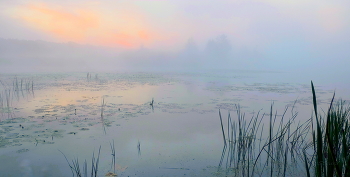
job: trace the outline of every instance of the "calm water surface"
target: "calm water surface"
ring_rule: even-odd
[[[248,119],[259,112],[268,114],[272,102],[278,114],[283,112],[286,106],[291,109],[295,101],[293,112],[299,112],[296,121],[304,121],[311,117],[312,109],[312,101],[310,85],[311,78],[300,78],[291,73],[242,71],[238,72],[176,73],[96,73],[36,74],[0,74],[1,85],[0,158],[0,176],[73,176],[62,152],[66,155],[69,161],[78,158],[81,164],[86,159],[90,167],[93,152],[97,153],[101,145],[101,151],[98,175],[103,176],[108,172],[114,172],[121,176],[221,176],[217,171],[223,147],[222,133],[218,114],[219,108],[224,118],[230,112],[234,120],[238,103]],[[319,84],[315,82],[320,107],[326,109],[334,90],[337,89],[337,96],[347,100],[345,91],[349,88],[346,83],[327,82],[320,79]],[[116,162],[112,164],[111,145],[114,141]]]

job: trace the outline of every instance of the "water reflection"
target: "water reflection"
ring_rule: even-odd
[[[34,82],[32,79],[24,78],[19,79],[18,77],[13,77],[15,78],[8,78],[4,81],[0,80],[1,85],[0,90],[0,110],[2,117],[4,117],[11,118],[15,116],[15,112],[17,109],[14,105],[23,99],[27,99],[35,96],[34,93]]]
[[[229,169],[230,173],[244,174],[259,170],[271,167],[271,157],[267,165],[263,159],[267,157],[268,148],[265,143],[269,138],[270,130],[263,130],[262,126],[268,127],[271,115],[276,128],[270,133],[275,135],[279,132],[288,137],[291,143],[282,146],[276,137],[271,136],[275,147],[270,148],[270,152],[282,152],[278,148],[298,149],[303,145],[299,140],[307,138],[303,134],[307,129],[307,124],[297,125],[299,131],[284,132],[286,125],[292,127],[289,121],[295,123],[301,120],[307,121],[310,114],[310,104],[308,88],[296,84],[276,83],[261,83],[261,80],[250,77],[226,77],[220,80],[218,76],[212,77],[208,75],[172,75],[139,73],[133,74],[84,74],[38,76],[34,83],[34,91],[22,99],[28,93],[24,90],[16,95],[12,90],[9,97],[13,98],[12,119],[3,119],[0,123],[0,154],[9,153],[13,157],[20,157],[19,161],[26,159],[34,159],[31,164],[44,164],[37,159],[45,159],[47,164],[56,164],[62,171],[67,170],[67,165],[57,148],[66,153],[68,157],[79,157],[86,160],[91,156],[91,152],[101,146],[101,159],[101,175],[108,171],[124,175],[161,176],[165,174],[184,175],[190,175],[213,176],[213,171],[224,173],[218,169]],[[293,113],[288,119],[283,119],[284,112],[278,113],[270,113],[271,100],[275,100],[274,110],[284,110],[285,105],[295,105],[295,109],[307,117],[295,117]],[[237,117],[223,115],[221,128],[217,112],[218,109],[227,112],[237,113]],[[320,103],[327,103],[327,89],[320,98]],[[255,160],[259,154],[261,149],[263,149],[259,159],[254,167]],[[273,158],[283,160],[282,156],[277,154]],[[12,169],[20,168],[18,164],[13,164]],[[20,79],[18,79],[16,88],[20,88]],[[2,103],[6,106],[5,92]],[[243,167],[243,171],[236,171],[237,167]],[[299,151],[289,151],[296,156]],[[0,171],[0,176],[8,173]],[[225,138],[221,137],[224,129]],[[297,96],[299,101],[293,102]],[[226,145],[222,148],[223,140]],[[216,163],[220,156],[219,165]],[[238,102],[241,106],[237,109]],[[277,164],[272,165],[277,168]]]

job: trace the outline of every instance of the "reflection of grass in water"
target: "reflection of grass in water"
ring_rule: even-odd
[[[312,118],[303,123],[297,123],[295,126],[295,119],[297,115],[293,110],[294,104],[291,110],[291,117],[286,120],[287,107],[281,116],[278,116],[277,111],[273,114],[273,105],[272,103],[269,115],[269,127],[267,131],[267,135],[263,136],[264,128],[262,124],[262,120],[265,114],[259,116],[259,113],[250,119],[245,119],[245,114],[240,111],[240,107],[236,105],[237,121],[234,121],[228,113],[226,132],[220,110],[219,114],[222,132],[224,140],[224,146],[221,159],[219,165],[218,173],[223,173],[234,176],[281,176],[302,175],[309,176],[313,175],[326,177],[331,176],[350,176],[350,130],[349,119],[350,107],[345,107],[343,101],[339,101],[336,105],[333,105],[334,96],[333,98],[325,120],[318,115],[316,97],[314,88],[312,83],[312,89],[314,106],[316,121],[316,130],[313,129],[314,126]],[[293,170],[302,172],[299,174],[292,174]],[[306,137],[312,137],[311,143]],[[261,139],[266,136],[265,142]],[[224,165],[226,170],[222,171]],[[306,154],[311,151],[311,155]]]
[[[33,80],[29,79],[22,79],[24,78],[18,79],[16,76],[12,81],[12,83],[8,83],[0,81],[1,85],[0,86],[0,111],[2,115],[2,116],[6,113],[8,118],[13,117],[13,112],[12,103],[15,98],[18,102],[20,98],[24,98],[28,95],[33,95],[34,97],[34,84]]]
[[[0,110],[2,114],[2,115],[6,113],[8,118],[12,117],[13,108],[12,107],[13,94],[11,90],[10,89],[6,89],[1,93],[0,94],[0,104],[1,108]]]

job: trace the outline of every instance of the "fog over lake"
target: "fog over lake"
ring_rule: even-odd
[[[243,175],[246,168],[255,175],[270,176],[264,169],[272,166],[262,164],[268,155],[261,155],[254,165],[249,164],[249,160],[236,158],[234,146],[225,146],[236,141],[233,134],[242,125],[253,131],[252,135],[239,135],[261,149],[271,134],[267,127],[273,122],[275,126],[269,130],[281,133],[283,124],[301,138],[290,141],[298,154],[312,138],[311,133],[313,123],[310,118],[314,116],[311,80],[315,87],[319,111],[326,113],[335,92],[335,101],[342,100],[348,105],[350,98],[349,66],[350,62],[350,2],[341,0],[331,1],[309,0],[305,1],[243,0],[224,0],[210,1],[194,0],[142,1],[138,0],[124,1],[43,1],[39,0],[29,1],[0,1],[0,93],[0,176],[72,176],[70,165],[78,159],[82,171],[86,158],[89,174],[92,159],[99,158],[97,176],[113,175],[124,176],[208,176]],[[286,176],[306,176],[304,167],[289,165]],[[280,170],[273,175],[278,176],[283,172],[276,161],[276,169]],[[302,161],[286,159],[295,165]],[[260,150],[254,150],[254,155],[254,159]]]

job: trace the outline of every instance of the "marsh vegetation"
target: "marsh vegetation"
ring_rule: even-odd
[[[236,117],[234,120],[228,112],[227,121],[227,128],[225,132],[223,120],[219,109],[219,115],[224,145],[218,171],[226,175],[235,176],[296,176],[339,177],[345,177],[350,175],[350,129],[349,125],[350,121],[350,106],[343,100],[334,101],[335,93],[334,93],[328,108],[327,112],[322,114],[318,112],[317,99],[315,89],[313,83],[311,82],[312,95],[314,112],[313,116],[305,122],[296,122],[295,120],[297,113],[293,111],[294,103],[291,108],[287,106],[281,114],[273,110],[273,103],[268,114],[258,112],[258,114],[246,120],[244,113],[241,112],[239,105],[236,106]],[[260,123],[267,116],[269,123],[264,131],[264,125]],[[286,118],[286,114],[289,109],[291,114]]]

